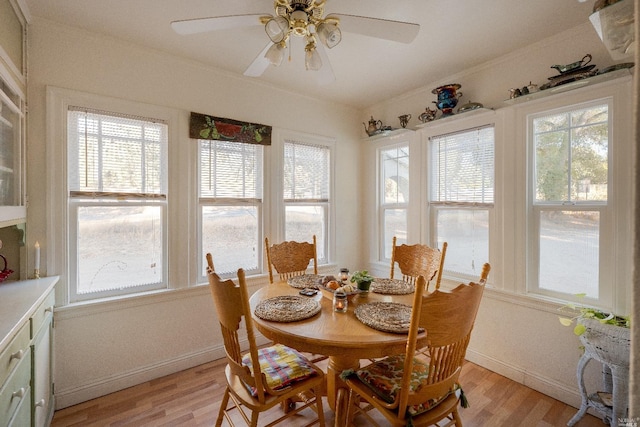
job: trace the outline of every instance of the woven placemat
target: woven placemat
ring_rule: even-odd
[[[287,282],[289,285],[297,289],[301,289],[308,288],[317,289],[318,285],[321,280],[323,276],[319,275],[311,274],[303,274],[305,275],[296,276],[288,279]]]
[[[320,312],[321,308],[320,304],[315,300],[307,297],[297,296],[276,296],[258,303],[254,312],[256,316],[264,320],[279,322],[293,322],[309,318]]]
[[[357,306],[355,310],[356,317],[364,324],[374,329],[385,332],[396,333],[408,333],[411,319],[411,306],[403,304],[390,302],[372,302]]]
[[[395,279],[381,278],[376,278],[372,284],[370,291],[381,294],[398,295],[412,294],[415,290],[415,286],[402,280]]]

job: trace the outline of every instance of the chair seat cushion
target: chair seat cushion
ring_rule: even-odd
[[[265,348],[258,349],[260,368],[263,374],[265,374],[268,387],[274,390],[279,390],[287,387],[296,382],[297,382],[318,374],[307,359],[294,349],[280,344],[276,344]],[[245,354],[242,359],[243,363],[253,372],[250,354]],[[257,390],[253,387],[248,387],[254,398],[257,394]]]
[[[391,356],[373,363],[355,372],[355,374],[360,381],[366,385],[379,397],[388,403],[394,402],[401,386],[405,358],[403,354],[395,356]],[[428,377],[429,366],[425,363],[419,360],[414,358],[414,362],[410,385],[411,392],[419,389],[421,385]],[[409,415],[414,416],[429,410],[437,405],[452,393],[456,391],[457,387],[440,397],[431,399],[418,405],[409,406],[407,409]]]

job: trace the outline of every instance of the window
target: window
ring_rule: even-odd
[[[573,106],[551,113],[547,112],[530,116],[530,136],[533,164],[530,182],[532,215],[531,227],[535,245],[530,284],[530,288],[535,292],[552,296],[573,295],[586,292],[587,297],[596,299],[600,297],[601,235],[608,199],[610,107],[608,103],[600,101],[589,105]]]
[[[168,127],[164,121],[69,106],[67,114],[67,162],[69,256],[70,300],[76,301],[105,296],[110,296],[166,287],[166,261],[167,161]]]
[[[494,126],[490,125],[439,136],[430,137],[430,183],[429,212],[431,220],[432,244],[441,247],[443,242],[448,242],[445,270],[458,276],[478,278],[484,263],[489,261],[489,215],[494,202]]]
[[[263,248],[262,244],[263,146],[238,142],[199,140],[199,234],[201,238],[201,276],[205,275],[205,253],[211,252],[216,270],[222,276],[231,276],[241,267],[248,274],[260,273]]]
[[[379,160],[379,178],[378,182],[380,205],[379,220],[381,225],[380,244],[382,260],[391,260],[393,236],[397,238],[397,245],[407,243],[407,217],[409,201],[409,146],[406,142],[389,147],[385,147],[378,150]]]
[[[330,148],[325,145],[318,145],[285,138],[284,145],[283,188],[285,216],[285,240],[304,241],[310,242],[313,235],[317,237],[317,251],[318,263],[328,263],[327,239],[330,195]]]

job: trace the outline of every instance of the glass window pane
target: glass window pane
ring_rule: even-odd
[[[383,235],[384,259],[391,259],[392,253],[392,245],[394,235],[397,239],[397,245],[406,244],[407,242],[407,209],[384,209],[383,228]]]
[[[436,213],[437,231],[437,244],[440,249],[444,241],[448,243],[444,269],[451,272],[475,277],[480,275],[483,264],[489,261],[489,232],[488,228],[489,218],[488,210],[442,209],[437,209]]]
[[[600,105],[537,118],[533,122],[535,149],[535,181],[536,185],[535,200],[543,202],[606,201],[608,196],[608,105]]]
[[[236,273],[238,268],[242,268],[246,271],[256,271],[258,267],[258,260],[262,252],[262,246],[258,244],[259,240],[259,220],[258,208],[254,206],[203,206],[202,211],[202,244],[203,252],[202,257],[203,261],[207,252],[211,252],[216,270],[220,274]],[[202,264],[206,267],[206,261]]]
[[[285,208],[285,221],[286,225],[285,236],[285,241],[312,242],[312,236],[316,234],[316,248],[318,261],[326,259],[325,249],[326,209],[321,205],[310,206],[306,205],[287,205]]]
[[[387,149],[380,150],[381,178],[383,186],[382,190],[383,204],[400,204],[409,202],[409,146],[400,146]]]
[[[586,293],[588,297],[598,298],[599,268],[599,229],[600,217],[599,212],[589,211],[541,211],[540,219],[539,257],[540,261],[539,276],[539,288],[572,294]],[[450,256],[447,251],[447,261]]]
[[[77,264],[78,276],[77,294],[121,289],[159,283],[163,282],[163,243],[162,206],[83,206],[78,208]]]

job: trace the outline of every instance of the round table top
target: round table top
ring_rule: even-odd
[[[346,313],[338,313],[333,311],[332,301],[319,293],[312,297],[321,304],[321,311],[310,318],[293,322],[275,322],[261,319],[254,314],[252,316],[254,324],[261,333],[269,339],[302,351],[327,355],[362,359],[367,358],[375,358],[404,353],[406,349],[407,334],[401,334],[382,332],[365,325],[356,318],[353,310],[360,304],[377,301],[395,302],[412,305],[413,294],[403,295],[384,295],[371,292],[355,296],[350,302]],[[250,297],[251,312],[254,313],[258,303],[270,298],[283,295],[299,295],[299,290],[283,282],[263,286]],[[425,344],[420,342],[427,339],[424,333],[418,336],[419,345]]]

